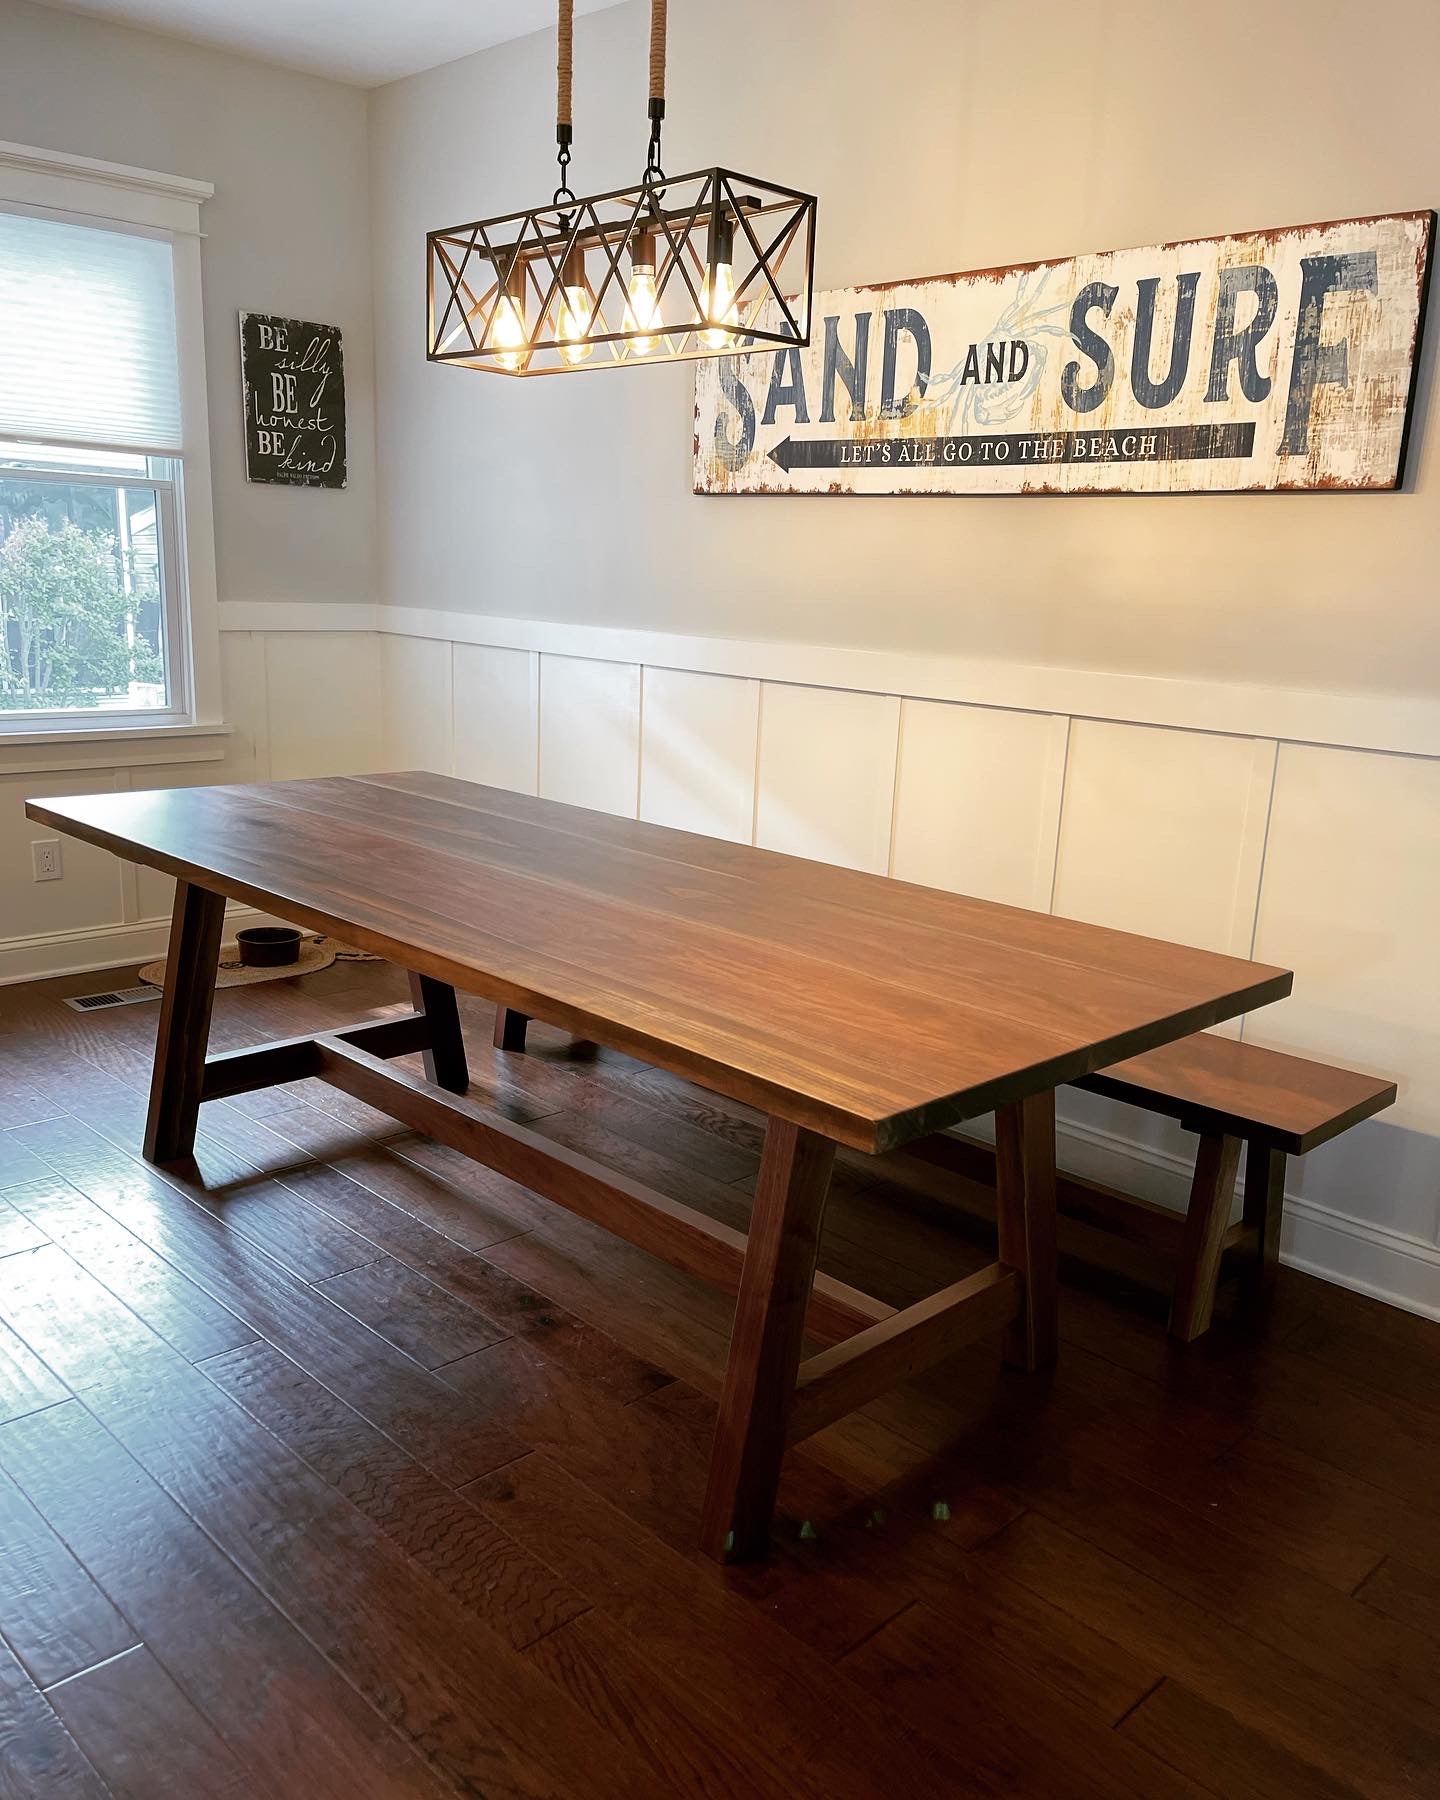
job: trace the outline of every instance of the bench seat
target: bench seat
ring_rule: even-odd
[[[1246,1156],[1242,1233],[1246,1245],[1245,1298],[1256,1308],[1268,1294],[1277,1267],[1287,1160],[1326,1142],[1393,1103],[1398,1089],[1391,1081],[1203,1032],[1082,1078],[1073,1085],[1174,1119],[1199,1135],[1195,1167],[1172,1298],[1170,1331],[1179,1340],[1190,1342],[1210,1327],[1224,1249],[1233,1239],[1230,1215],[1242,1147]]]
[[[1199,1033],[1077,1080],[1074,1086],[1175,1118],[1187,1129],[1237,1135],[1249,1141],[1263,1141],[1286,1154],[1303,1154],[1390,1105],[1396,1097],[1396,1083],[1213,1034]]]
[[[1397,1095],[1394,1082],[1207,1033],[1201,1033],[1078,1079],[1073,1086],[1174,1119],[1198,1137],[1189,1204],[1185,1215],[1064,1172],[1057,1175],[1057,1210],[1084,1232],[1087,1247],[1117,1241],[1168,1257],[1175,1266],[1169,1331],[1188,1343],[1210,1326],[1224,1253],[1235,1251],[1245,1301],[1256,1311],[1269,1291],[1277,1264],[1287,1163],[1390,1105]],[[914,1157],[975,1183],[994,1185],[994,1151],[987,1145],[953,1133],[940,1133],[891,1154],[897,1158]],[[1243,1218],[1232,1226],[1230,1216],[1242,1153],[1246,1159]],[[975,1211],[975,1188],[960,1203]]]

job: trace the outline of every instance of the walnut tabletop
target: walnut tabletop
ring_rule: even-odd
[[[1287,995],[1293,976],[1282,969],[433,775],[409,773],[31,800],[27,815],[125,857],[383,954],[411,971],[578,1031],[862,1151],[880,1151],[1065,1082]]]

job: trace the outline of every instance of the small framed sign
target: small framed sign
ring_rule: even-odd
[[[243,311],[239,314],[245,421],[246,476],[250,482],[342,489],[346,486],[345,391],[340,330],[323,324]]]

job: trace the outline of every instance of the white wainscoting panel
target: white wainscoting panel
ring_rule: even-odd
[[[168,927],[173,905],[174,880],[159,870],[121,861],[119,865],[127,894],[125,920],[145,924],[158,923]],[[118,789],[175,788],[211,785],[252,778],[236,774],[221,763],[182,763],[116,771],[115,784]]]
[[[262,781],[269,778],[267,699],[265,639],[256,632],[221,633],[219,641],[223,701],[226,721],[232,728],[232,735],[225,743],[224,773],[212,773],[202,779],[230,782]]]
[[[1434,696],[1363,691],[1337,693],[1188,678],[905,651],[881,651],[794,640],[694,637],[669,631],[501,616],[402,604],[361,605],[231,602],[222,607],[222,629],[264,631],[354,629],[466,642],[823,687],[1170,726],[1183,729],[1440,755],[1440,704]]]
[[[442,774],[450,773],[452,733],[451,643],[434,639],[385,637],[381,639],[382,669],[383,765],[390,770],[422,770]]]
[[[114,772],[90,770],[14,776],[0,779],[0,919],[5,939],[58,933],[121,922],[125,914],[119,862],[109,853],[25,817],[25,799],[114,791]],[[62,878],[49,883],[34,882],[31,841],[58,837],[61,843]]]
[[[135,910],[141,922],[160,921],[168,924],[172,911],[175,884],[173,878],[157,870],[140,866],[132,866],[135,885]]]
[[[48,832],[23,818],[22,801],[30,795],[152,788],[266,779],[269,769],[270,707],[265,636],[257,631],[223,633],[221,667],[228,733],[139,733],[129,738],[99,738],[30,746],[0,744],[0,984],[57,974],[114,968],[162,953],[170,914],[171,884],[166,877],[121,861],[72,839],[62,839],[63,879],[43,885],[31,881],[30,841]],[[347,704],[364,709],[359,726],[349,733],[352,748],[373,767],[379,693],[379,644],[354,635],[332,634],[318,651],[308,633],[286,633],[281,646],[279,692],[281,746],[295,743],[294,719],[316,705],[315,690],[344,680],[346,670],[361,677],[358,700]]]
[[[163,949],[169,884],[67,840],[63,883],[32,884],[24,794],[363,771],[392,760],[634,815],[707,832],[761,844],[1044,909],[1054,888],[1055,911],[1248,954],[1297,969],[1295,997],[1252,1016],[1247,1036],[1400,1078],[1401,1106],[1290,1166],[1283,1255],[1295,1264],[1440,1318],[1440,762],[1424,754],[1436,744],[1435,708],[1354,696],[1198,695],[1187,685],[1047,669],[1008,673],[800,644],[752,645],[419,611],[279,604],[229,607],[221,645],[229,736],[0,747],[0,982],[133,962]],[[1188,1184],[1190,1141],[1173,1126],[1075,1092],[1062,1096],[1062,1156],[1069,1166],[1179,1205]]]
[[[1256,938],[1256,955],[1296,969],[1292,998],[1254,1016],[1248,1037],[1399,1078],[1400,1098],[1386,1120],[1440,1134],[1440,761],[1287,743],[1280,751]]]
[[[644,671],[640,790],[640,817],[649,821],[748,844],[753,838],[760,683],[748,680],[650,667]]]
[[[901,711],[892,875],[904,880],[1043,911],[1050,908],[1069,719],[1053,715],[905,699]]]
[[[380,768],[384,762],[380,722],[382,702],[380,639],[368,633],[315,632],[302,634],[278,633],[266,638],[267,708],[271,775],[273,779],[361,772]]]
[[[1250,953],[1275,753],[1272,741],[1077,718],[1071,725],[1053,901],[1055,913],[1243,957]]]
[[[638,800],[641,682],[640,666],[546,654],[540,660],[539,710],[540,722],[539,791],[543,797],[635,818]]]
[[[539,655],[533,652],[456,643],[453,647],[453,773],[460,778],[532,795],[537,792]]]
[[[900,705],[897,697],[768,683],[762,688],[755,842],[764,847],[882,874],[888,871]]]

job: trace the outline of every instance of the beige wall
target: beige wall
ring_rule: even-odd
[[[0,138],[213,182],[216,195],[202,210],[202,251],[218,585],[221,601],[341,602],[374,599],[375,472],[365,95],[350,88],[64,12],[0,0]],[[337,493],[248,485],[244,477],[237,313],[241,308],[315,319],[341,327],[346,361],[350,486]]]
[[[378,91],[372,102],[378,377],[383,417],[382,598],[394,603],[741,637],[869,646],[1234,681],[1435,695],[1440,678],[1434,570],[1440,555],[1435,386],[1426,367],[1410,491],[1399,495],[898,500],[696,499],[689,491],[691,373],[685,366],[522,385],[425,365],[421,269],[425,228],[512,209],[549,190],[552,37],[544,33]],[[1373,6],[1221,0],[1191,11],[1149,1],[973,0],[734,0],[724,8],[679,0],[672,7],[667,166],[679,170],[721,160],[819,193],[816,283],[823,287],[1436,203],[1440,190],[1433,70],[1440,62],[1440,8],[1431,0],[1377,0]],[[635,2],[578,23],[576,184],[583,193],[633,181],[644,146],[644,8]]]

